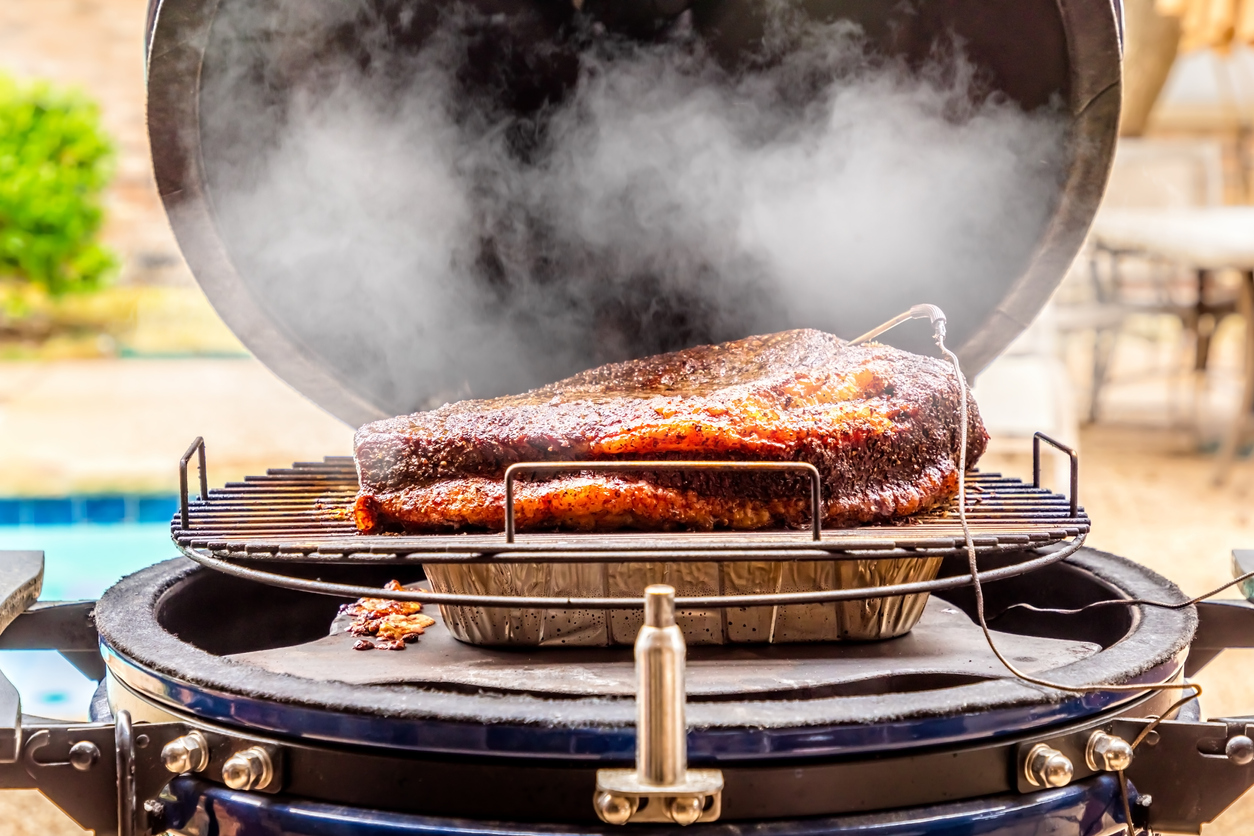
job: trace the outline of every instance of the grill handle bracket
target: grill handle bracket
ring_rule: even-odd
[[[820,473],[814,465],[804,462],[739,462],[671,461],[580,461],[558,462],[521,462],[508,466],[504,475],[505,505],[505,542],[515,543],[516,517],[514,486],[518,473],[552,473],[566,471],[658,471],[769,472],[790,472],[806,474],[810,480],[811,532],[813,541],[821,542],[822,520],[822,482]]]
[[[669,585],[647,586],[644,596],[644,621],[635,643],[636,701],[636,765],[634,769],[598,769],[593,803],[598,816],[608,824],[653,823],[686,825],[716,821],[721,814],[722,770],[687,768],[685,669],[686,647],[681,630],[675,620],[675,589]]]
[[[1078,500],[1078,453],[1072,448],[1041,432],[1037,431],[1033,437],[1033,488],[1041,488],[1041,442],[1043,441],[1069,457],[1070,463],[1069,509],[1070,517],[1074,518],[1078,516],[1079,507]]]
[[[189,492],[187,472],[188,465],[192,456],[198,453],[199,489],[199,501],[203,503],[208,501],[209,495],[207,475],[205,446],[203,437],[197,436],[180,459],[179,468],[180,492],[180,517],[182,530],[189,530],[190,526],[189,505]]]

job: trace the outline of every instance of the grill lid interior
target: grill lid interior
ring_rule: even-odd
[[[451,401],[521,391],[599,363],[798,326],[818,327],[849,338],[918,302],[938,303],[949,315],[951,341],[972,373],[1002,350],[1037,313],[1075,255],[1105,184],[1118,123],[1120,76],[1117,12],[1108,0],[1037,0],[992,4],[979,0],[920,0],[905,4],[797,0],[792,10],[838,40],[842,20],[859,25],[869,55],[925,67],[936,49],[961,44],[977,82],[1024,110],[1053,109],[1063,128],[1046,156],[1057,156],[1057,190],[1018,207],[1033,214],[1030,231],[1007,250],[1010,217],[1001,218],[966,254],[849,288],[820,279],[805,289],[737,278],[735,264],[718,262],[721,245],[697,243],[698,234],[664,206],[631,219],[654,238],[631,232],[618,250],[579,261],[601,238],[619,233],[610,222],[575,231],[585,207],[565,222],[520,204],[480,202],[476,192],[523,190],[531,163],[475,174],[471,188],[444,188],[483,162],[465,154],[504,131],[514,160],[543,145],[578,78],[616,78],[626,58],[587,59],[588,38],[656,45],[667,38],[688,38],[734,78],[752,78],[772,26],[748,0],[638,3],[596,0],[569,5],[531,0],[424,0],[310,5],[299,0],[161,0],[148,34],[149,129],[158,186],[188,264],[222,317],[253,352],[289,384],[341,419],[353,424]],[[470,92],[444,101],[456,141],[440,141],[423,96],[437,87],[432,72]],[[741,159],[723,165],[713,147],[688,166],[701,183],[752,180]],[[446,169],[397,178],[394,160],[431,160],[452,148],[455,158]],[[493,211],[487,242],[456,237],[462,202],[478,224]],[[669,267],[614,266],[637,249],[666,251]],[[834,231],[821,226],[788,252],[808,259]],[[909,230],[885,229],[884,254],[920,245]],[[991,155],[952,179],[959,185],[993,175]],[[707,73],[675,107],[681,110],[719,84]],[[927,351],[926,332],[894,335],[902,347]],[[460,20],[457,41],[437,55],[445,23]],[[766,177],[766,197],[787,178]],[[572,178],[555,178],[547,186],[562,191]],[[300,114],[321,114],[318,132]],[[623,100],[648,100],[648,85]],[[369,98],[349,81],[365,78]],[[550,195],[549,207],[571,203]],[[576,243],[551,249],[556,238]]]

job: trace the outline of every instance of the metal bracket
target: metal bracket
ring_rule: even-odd
[[[200,491],[199,502],[207,502],[209,497],[206,462],[206,455],[203,437],[197,436],[181,458],[179,465],[180,491],[180,517],[182,530],[190,529],[189,506],[189,492],[187,474],[187,468],[192,455],[198,453],[199,487]]]
[[[1044,786],[1057,786],[1103,771],[1122,771],[1140,792],[1139,806],[1153,832],[1199,833],[1202,825],[1214,819],[1254,785],[1254,718],[1241,717],[1199,722],[1147,718],[1118,718],[1089,726],[1079,726],[1054,737],[1035,738],[1018,746],[1016,765],[1020,792],[1032,792]],[[1254,646],[1254,604],[1238,601],[1204,601],[1196,604],[1200,622],[1183,672],[1191,676],[1227,648]],[[1241,562],[1242,553],[1234,552],[1234,568],[1240,575],[1249,570]],[[1136,743],[1134,752],[1122,748]]]
[[[1140,794],[1137,812],[1145,815],[1152,832],[1200,833],[1201,826],[1215,819],[1254,784],[1254,717],[1205,722],[1158,721],[1151,717],[1120,718],[1071,729],[1057,737],[1035,739],[1019,744],[1015,760],[1019,792],[1027,793],[1057,787],[1104,772],[1122,772]],[[1130,745],[1142,738],[1134,751]]]
[[[1185,667],[1185,675],[1191,677],[1201,670],[1225,649],[1254,647],[1254,606],[1247,602],[1227,600],[1209,600],[1198,602],[1196,606],[1199,621],[1197,631],[1191,644]]]
[[[1148,823],[1154,832],[1200,833],[1202,825],[1214,820],[1254,784],[1254,722],[1247,718],[1200,723],[1164,721],[1155,726],[1136,749],[1136,757],[1125,773],[1141,793],[1143,805],[1148,803]],[[1114,722],[1115,734],[1133,741],[1153,720],[1125,720]]]
[[[721,769],[689,770],[687,766],[685,670],[686,650],[682,632],[675,621],[675,589],[665,584],[646,587],[644,599],[644,623],[635,642],[637,723],[636,769],[598,769],[593,805],[600,819],[610,824],[649,823],[689,824],[716,821],[721,814],[721,797],[724,781]]]
[[[95,600],[36,602],[19,615],[0,635],[0,649],[54,650],[88,678],[99,682],[105,675],[104,663],[99,651],[99,637],[94,622]]]
[[[1043,441],[1068,456],[1070,461],[1069,513],[1072,518],[1077,517],[1079,511],[1078,494],[1078,455],[1075,450],[1043,433],[1038,431],[1033,434],[1033,487],[1041,488],[1041,452],[1040,445]]]
[[[39,551],[2,551],[0,555],[0,634],[38,598],[41,591],[44,568],[44,554]],[[0,672],[0,764],[16,763],[21,751],[21,716],[20,695],[14,686]]]

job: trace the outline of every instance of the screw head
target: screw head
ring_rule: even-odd
[[[169,771],[176,774],[201,771],[208,765],[209,751],[207,742],[200,732],[194,731],[170,741],[164,746],[161,753],[162,762]]]
[[[236,753],[225,762],[222,773],[224,783],[231,789],[245,791],[264,788],[269,785],[273,776],[272,762],[269,755],[263,748],[255,746]]]
[[[1254,761],[1254,740],[1245,735],[1237,735],[1229,739],[1225,747],[1225,753],[1229,760],[1238,765],[1245,765]]]
[[[93,768],[100,759],[101,753],[98,747],[90,741],[79,741],[72,746],[69,751],[69,761],[74,768],[79,771],[87,771]]]
[[[594,806],[599,817],[608,824],[617,825],[626,824],[637,809],[638,801],[608,792],[599,792],[594,800]]]
[[[1058,788],[1068,785],[1075,772],[1071,760],[1057,750],[1045,744],[1038,744],[1029,753],[1024,765],[1024,775],[1032,786]]]
[[[1095,771],[1117,772],[1128,768],[1131,764],[1134,754],[1131,745],[1120,737],[1096,730],[1089,738],[1086,748],[1086,761],[1089,768]]]
[[[703,811],[705,799],[701,796],[679,796],[671,799],[668,806],[668,814],[673,821],[682,826],[690,825],[699,819]]]

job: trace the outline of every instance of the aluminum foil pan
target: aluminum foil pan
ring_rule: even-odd
[[[933,580],[939,574],[941,557],[912,557],[908,558],[785,562],[768,562],[528,564],[431,564],[424,567],[433,590],[438,592],[505,596],[583,597],[641,597],[646,586],[656,583],[671,584],[680,596],[758,594],[858,588]],[[677,617],[688,644],[775,643],[887,639],[909,632],[922,614],[928,594],[822,604],[685,610]],[[444,622],[456,638],[469,644],[491,646],[593,646],[632,645],[644,617],[640,610],[513,609],[441,605]]]

